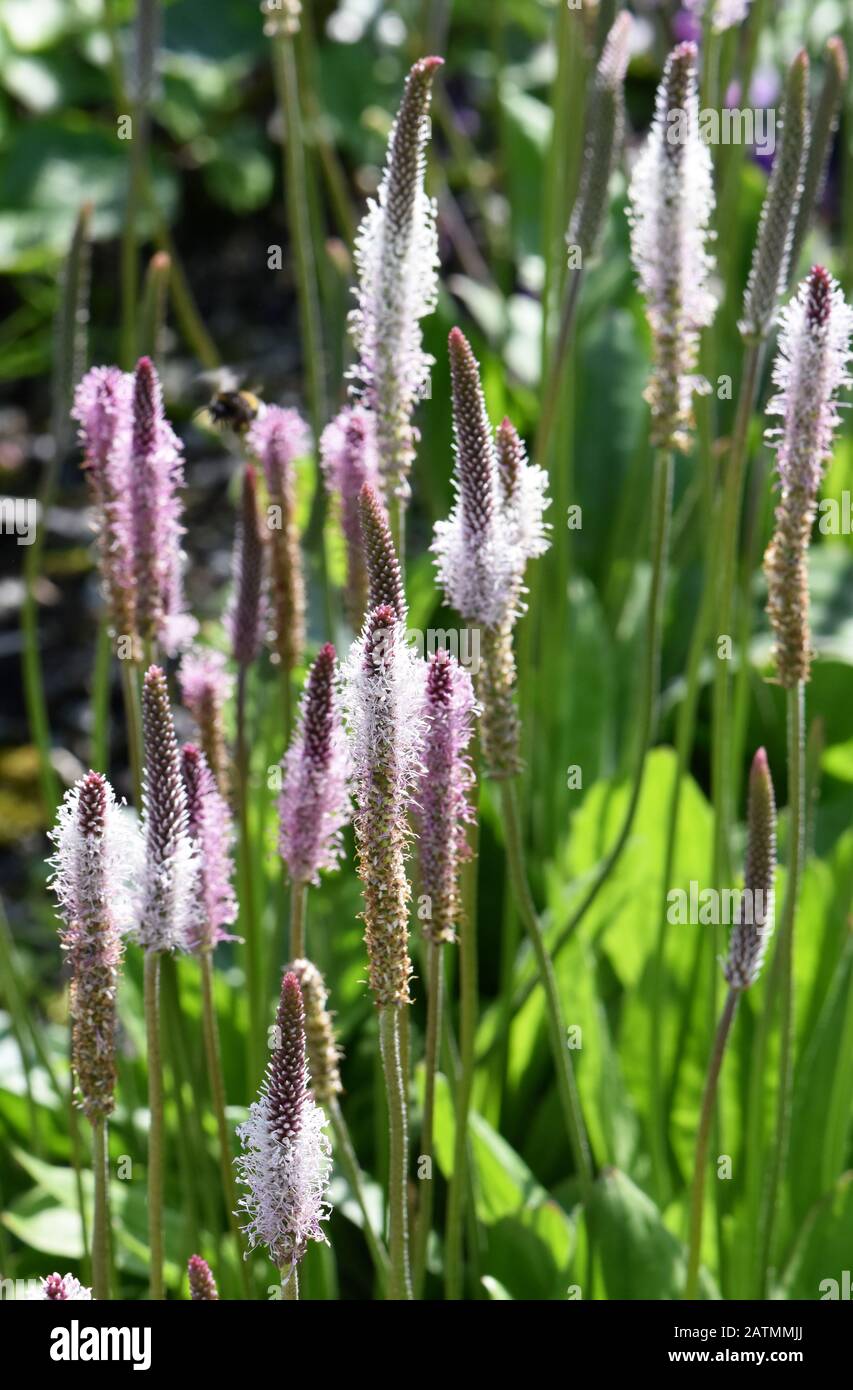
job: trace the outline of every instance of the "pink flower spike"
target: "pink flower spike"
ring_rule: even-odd
[[[40,1291],[32,1296],[35,1301],[92,1301],[93,1297],[91,1288],[84,1287],[77,1278],[68,1272],[64,1277],[55,1272],[45,1278],[42,1282]]]
[[[80,424],[80,440],[84,450],[84,465],[97,515],[101,571],[106,593],[112,635],[130,637],[135,648],[136,605],[130,459],[132,378],[115,367],[95,367],[83,377],[75,391],[72,415]]]
[[[294,883],[317,883],[321,872],[336,869],[343,854],[342,827],[350,820],[351,808],[348,787],[349,757],[336,684],[335,647],[328,643],[320,651],[310,671],[303,695],[296,729],[284,760],[284,778],[279,804],[280,852]]]
[[[184,744],[181,753],[181,765],[188,810],[188,831],[196,845],[198,861],[198,893],[201,909],[197,921],[188,935],[186,945],[192,951],[213,950],[220,941],[237,939],[222,929],[235,922],[237,914],[237,903],[232,883],[234,869],[232,855],[234,835],[230,809],[218,790],[215,780],[203,753],[194,744]]]
[[[366,604],[366,578],[363,553],[359,505],[359,495],[363,484],[370,484],[378,493],[381,487],[376,436],[376,424],[374,415],[362,406],[355,406],[341,411],[323,432],[320,442],[321,463],[327,490],[340,499],[340,517],[347,550],[347,610],[353,630],[358,631],[363,621]]]
[[[473,718],[476,708],[470,676],[445,649],[437,649],[429,659],[423,705],[424,727],[423,768],[416,787],[414,806],[419,835],[418,841],[421,870],[421,891],[429,899],[429,915],[424,924],[424,936],[435,943],[453,940],[460,915],[459,868],[462,861],[471,857],[464,826],[477,818],[468,796],[475,780],[467,752],[473,733]]]
[[[184,485],[182,447],[165,416],[160,382],[152,362],[145,356],[138,361],[133,381],[130,475],[134,557],[136,571],[138,624],[144,640],[158,640],[169,655],[173,655],[192,638],[197,626],[183,605],[181,539],[184,533],[179,489]]]
[[[327,1119],[312,1097],[306,1057],[304,1006],[297,975],[289,971],[284,975],[275,1031],[275,1044],[257,1102],[251,1104],[248,1121],[237,1129],[243,1151],[236,1161],[240,1183],[248,1190],[239,1202],[239,1215],[245,1216],[244,1229],[251,1249],[262,1244],[287,1279],[305,1254],[309,1241],[326,1241],[321,1223],[329,1218],[328,1190],[331,1168],[331,1145],[324,1131]]]
[[[196,847],[189,834],[187,802],[164,672],[152,665],[143,679],[142,708],[144,752],[143,795],[143,829],[145,837],[145,865],[141,910],[135,939],[148,951],[167,951],[186,947],[198,937],[198,863]]]
[[[266,534],[268,539],[271,577],[272,616],[274,621],[274,647],[279,663],[289,672],[302,661],[305,637],[305,597],[300,542],[296,517],[296,479],[294,462],[309,451],[311,438],[308,427],[296,410],[270,406],[251,428],[248,435],[248,446],[263,465],[268,495]]]
[[[233,658],[239,666],[248,667],[254,662],[260,650],[265,620],[264,584],[265,572],[265,548],[258,505],[256,471],[250,463],[244,470],[241,508],[232,561],[234,587],[226,624],[231,642]]]
[[[355,260],[358,274],[357,305],[349,319],[359,360],[353,373],[366,403],[375,414],[380,461],[387,502],[392,494],[408,497],[408,474],[414,459],[417,432],[412,423],[413,410],[427,383],[433,360],[423,349],[420,320],[434,310],[437,300],[438,245],[435,201],[425,193],[426,147],[430,131],[429,111],[433,76],[443,60],[433,56],[416,61],[410,71],[389,140],[385,167],[376,200],[371,200],[356,237]]]
[[[197,1255],[189,1257],[188,1266],[188,1278],[191,1301],[219,1301],[219,1296],[215,1280],[208,1264],[203,1258]]]

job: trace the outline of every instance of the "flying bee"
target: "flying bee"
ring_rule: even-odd
[[[241,387],[233,373],[227,370],[213,374],[217,386],[210,400],[197,414],[204,419],[205,423],[220,431],[229,431],[241,437],[264,410],[264,404],[253,391]]]

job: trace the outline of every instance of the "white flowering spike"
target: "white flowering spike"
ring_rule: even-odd
[[[293,971],[284,975],[276,1023],[275,1046],[257,1102],[251,1105],[248,1120],[237,1129],[243,1151],[236,1161],[240,1183],[248,1190],[239,1202],[238,1214],[245,1217],[243,1228],[252,1248],[262,1244],[287,1279],[305,1254],[309,1241],[325,1241],[321,1223],[329,1218],[328,1190],[331,1168],[331,1145],[324,1131],[326,1119],[310,1092],[306,1055],[304,1005],[299,981]]]
[[[436,523],[433,545],[439,582],[449,601],[469,623],[495,629],[512,622],[521,610],[524,572],[528,559],[543,554],[550,544],[543,515],[547,505],[547,476],[539,466],[527,464],[522,443],[507,420],[500,428],[496,442],[486,411],[477,362],[466,339],[457,327],[449,337],[456,458],[453,481],[456,499],[449,519]]]
[[[811,653],[808,614],[808,551],[824,464],[831,454],[833,435],[840,421],[838,393],[851,385],[849,369],[853,328],[853,310],[845,301],[840,286],[823,267],[815,266],[780,316],[779,345],[772,376],[778,390],[767,406],[768,414],[782,416],[783,424],[768,431],[768,440],[776,449],[780,494],[775,516],[775,533],[763,561],[769,590],[767,609],[774,631],[777,678],[788,689],[809,678]]]
[[[389,140],[386,163],[376,200],[372,199],[355,239],[355,261],[358,274],[357,303],[349,321],[359,359],[352,372],[366,403],[375,414],[380,463],[386,497],[409,495],[407,476],[414,458],[417,433],[412,423],[414,407],[428,381],[433,359],[423,351],[420,320],[434,310],[437,300],[438,247],[435,203],[424,190],[425,150],[430,131],[429,110],[432,80],[443,59],[428,56],[415,63],[408,76],[403,96]]]
[[[650,134],[634,168],[629,191],[632,260],[644,298],[653,340],[654,362],[646,397],[652,409],[654,444],[688,451],[691,426],[693,393],[708,391],[707,383],[696,374],[700,332],[713,318],[717,302],[708,282],[714,264],[708,250],[710,218],[714,207],[711,154],[699,131],[695,44],[685,43],[675,48],[668,58],[656,98],[656,110]]]

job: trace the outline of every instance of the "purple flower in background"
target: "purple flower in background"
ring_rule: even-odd
[[[693,422],[692,399],[695,392],[707,390],[707,383],[697,375],[700,330],[711,322],[717,303],[708,283],[713,263],[708,251],[710,217],[714,206],[711,153],[699,132],[695,44],[681,44],[669,55],[657,93],[656,110],[650,134],[636,162],[628,191],[631,253],[653,338],[654,362],[646,397],[652,409],[654,444],[687,451]]]
[[[702,25],[700,19],[688,9],[679,9],[674,15],[672,21],[672,32],[673,38],[677,43],[686,42],[693,42],[698,43],[702,34]]]
[[[64,922],[60,937],[71,971],[72,1062],[79,1104],[90,1120],[107,1116],[113,1111],[116,1076],[116,988],[123,953],[122,934],[130,930],[137,918],[137,888],[141,859],[141,841],[137,825],[128,812],[117,806],[111,786],[101,774],[91,771],[67,792],[58,813],[57,828],[50,834],[56,850],[49,863],[54,873],[51,882]]]
[[[173,655],[194,636],[197,625],[183,607],[181,538],[184,532],[179,491],[184,482],[182,447],[164,415],[161,386],[154,365],[147,356],[139,359],[133,379],[130,460],[130,493],[132,509],[134,562],[136,574],[137,617],[140,636],[146,641],[158,640],[168,654]]]
[[[296,522],[296,494],[294,461],[307,453],[310,447],[310,433],[307,425],[296,410],[270,406],[248,431],[248,446],[262,464],[268,493],[267,526],[269,542],[274,649],[282,666],[289,672],[302,660],[304,646],[305,598],[299,537]]]
[[[741,24],[747,17],[751,0],[682,0],[686,10],[699,19],[704,17],[709,5],[711,6],[711,24],[715,33],[720,34],[732,27]],[[684,35],[685,38],[698,38],[700,35]]]
[[[380,463],[387,502],[393,493],[405,498],[409,492],[407,476],[414,458],[417,435],[411,421],[414,407],[428,380],[432,360],[423,350],[420,320],[434,309],[437,299],[438,254],[435,203],[424,190],[425,150],[430,131],[429,110],[432,80],[443,59],[427,56],[412,66],[389,140],[386,164],[376,201],[371,200],[355,241],[355,261],[358,274],[357,305],[349,319],[359,360],[352,373],[375,417]]]
[[[809,678],[812,657],[808,616],[808,551],[824,464],[831,454],[833,434],[840,421],[837,394],[852,384],[849,372],[853,311],[846,303],[839,285],[822,266],[814,266],[780,316],[779,344],[772,377],[778,390],[767,406],[767,413],[782,417],[783,424],[768,431],[767,439],[776,449],[780,497],[775,513],[775,533],[763,561],[768,585],[767,609],[774,631],[777,674],[780,684],[790,689]]]
[[[213,1275],[207,1262],[201,1257],[193,1254],[188,1261],[188,1279],[190,1291],[191,1301],[219,1301],[219,1295]]]
[[[136,616],[133,529],[130,484],[130,454],[132,378],[115,367],[95,367],[84,376],[75,391],[72,415],[80,424],[80,440],[84,450],[84,466],[97,514],[101,571],[105,588],[112,635],[130,637],[136,654]]]
[[[150,666],[143,680],[142,709],[144,750],[143,799],[143,828],[145,839],[145,860],[141,912],[135,936],[140,945],[150,951],[166,951],[186,947],[199,936],[199,906],[197,890],[199,866],[196,847],[189,834],[187,801],[169,701],[165,674],[157,666]]]
[[[320,651],[310,671],[302,699],[297,727],[284,760],[284,778],[279,804],[280,852],[294,883],[318,883],[321,871],[335,869],[343,853],[342,828],[350,819],[351,809],[348,788],[349,757],[336,684],[335,647],[327,643]]]
[[[181,765],[187,803],[188,831],[196,845],[198,873],[197,893],[200,910],[186,943],[189,950],[213,950],[220,941],[236,939],[222,929],[233,923],[237,915],[237,902],[232,884],[233,870],[232,850],[234,835],[230,809],[218,790],[215,779],[202,752],[195,745],[187,743],[181,749]]]
[[[197,646],[190,649],[183,657],[178,675],[183,701],[198,726],[202,749],[209,767],[214,774],[221,795],[228,796],[228,759],[224,733],[223,710],[233,691],[234,679],[227,671],[225,654],[210,648]]]
[[[325,1241],[321,1223],[329,1218],[328,1189],[331,1167],[331,1147],[324,1130],[325,1116],[312,1097],[306,1057],[304,1006],[300,986],[295,973],[285,973],[276,1021],[275,1045],[257,1101],[251,1105],[248,1121],[237,1129],[243,1150],[237,1161],[239,1180],[248,1191],[238,1202],[250,1248],[262,1245],[268,1248],[269,1256],[287,1278],[304,1255],[309,1241]]]
[[[43,1300],[52,1301],[92,1301],[92,1289],[82,1285],[76,1277],[69,1273],[64,1276],[54,1273],[43,1280],[40,1291],[32,1296],[32,1300],[39,1301]]]
[[[244,469],[241,510],[233,556],[233,593],[226,621],[235,662],[245,668],[252,664],[260,651],[265,620],[264,584],[265,570],[265,546],[258,507],[256,471],[251,464]]]
[[[375,416],[361,405],[342,410],[323,432],[320,442],[321,463],[327,490],[340,498],[341,524],[346,544],[347,560],[346,598],[348,614],[353,630],[359,630],[363,620],[367,599],[367,585],[363,554],[359,502],[360,489],[366,483],[379,490],[380,478]]]
[[[466,751],[473,735],[474,694],[470,676],[445,649],[435,650],[428,663],[423,705],[423,766],[415,791],[415,814],[418,827],[422,893],[429,899],[429,915],[424,924],[424,937],[436,943],[453,940],[460,915],[459,870],[462,860],[471,857],[464,826],[477,818],[468,796],[475,779]]]

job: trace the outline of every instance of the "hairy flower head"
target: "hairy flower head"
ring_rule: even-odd
[[[306,1042],[311,1089],[318,1105],[327,1106],[343,1089],[339,1070],[340,1052],[335,1039],[332,1017],[328,1009],[328,994],[322,974],[310,961],[302,959],[292,962],[288,968],[298,978],[304,1002]]]
[[[518,616],[527,559],[543,553],[549,544],[542,515],[548,504],[546,475],[540,468],[527,464],[522,443],[507,420],[500,428],[496,445],[486,410],[476,360],[464,335],[455,327],[449,337],[456,456],[453,481],[456,499],[449,519],[436,523],[433,545],[439,581],[448,600],[469,623],[496,628]]]
[[[136,654],[136,594],[130,464],[132,377],[116,367],[93,367],[81,380],[75,391],[72,415],[80,424],[80,439],[84,452],[84,465],[96,513],[101,571],[106,595],[110,628],[113,635],[129,637]]]
[[[409,1003],[408,906],[411,892],[406,873],[410,834],[406,815],[419,776],[423,725],[423,663],[405,639],[404,628],[393,608],[385,604],[369,612],[361,636],[353,643],[344,670],[344,709],[350,739],[355,805],[354,826],[364,901],[363,919],[370,966],[370,983],[378,1006]]]
[[[459,878],[460,862],[471,856],[464,827],[476,818],[468,795],[475,779],[467,752],[473,733],[474,694],[470,676],[445,649],[437,649],[429,659],[423,701],[423,765],[415,794],[415,802],[422,892],[429,901],[429,915],[424,924],[424,936],[435,943],[453,940],[461,912]]]
[[[319,652],[308,676],[296,728],[284,761],[284,778],[279,802],[280,852],[294,883],[318,883],[321,871],[336,869],[343,854],[342,828],[349,821],[351,809],[348,786],[349,752],[343,725],[336,675],[336,654],[334,646],[326,644]]]
[[[237,903],[232,883],[234,830],[229,806],[221,795],[202,751],[188,742],[181,749],[181,765],[187,804],[187,830],[196,846],[198,915],[185,944],[191,950],[212,950],[221,941],[235,939],[222,929],[236,920]]]
[[[151,665],[143,680],[142,709],[144,753],[143,795],[143,828],[145,840],[145,860],[140,918],[135,935],[137,942],[149,951],[164,951],[186,947],[198,937],[200,908],[197,891],[199,865],[196,846],[190,835],[186,794],[169,701],[165,673],[159,668]]]
[[[91,771],[67,793],[58,813],[57,826],[50,836],[56,849],[49,862],[53,875],[51,882],[64,923],[60,936],[71,970],[72,1061],[79,1105],[91,1120],[107,1116],[113,1111],[116,1076],[116,989],[123,952],[122,934],[130,930],[137,916],[137,887],[141,862],[141,842],[137,825],[128,812],[117,805],[112,788],[102,775]]]
[[[256,469],[250,464],[244,469],[240,512],[232,560],[233,590],[226,622],[231,644],[233,658],[238,666],[249,667],[259,654],[263,637],[265,618],[264,586],[266,545],[259,512]]]
[[[810,678],[811,650],[808,615],[808,547],[816,512],[818,491],[839,418],[838,392],[850,386],[849,371],[853,310],[846,304],[841,289],[824,268],[816,265],[780,316],[779,346],[772,374],[778,392],[767,405],[768,414],[782,417],[782,425],[768,431],[768,441],[775,445],[779,491],[774,534],[763,561],[768,587],[767,609],[775,636],[775,659],[778,681],[789,689]]]
[[[655,115],[649,137],[635,164],[629,191],[629,215],[632,259],[645,304],[653,341],[654,360],[647,396],[653,415],[653,443],[687,451],[692,423],[692,396],[708,386],[696,373],[700,330],[711,322],[717,303],[708,283],[713,263],[708,251],[710,217],[714,206],[711,153],[699,132],[695,45],[685,42],[670,53],[657,94]]]
[[[304,1257],[309,1240],[325,1241],[321,1223],[329,1218],[328,1189],[331,1166],[331,1146],[324,1131],[325,1117],[309,1091],[310,1079],[306,1062],[304,1006],[299,981],[293,972],[285,973],[274,1033],[274,1047],[257,1102],[251,1104],[248,1121],[237,1129],[243,1150],[237,1161],[239,1181],[248,1190],[238,1203],[251,1249],[263,1244],[276,1265],[289,1271]]]
[[[362,543],[359,497],[363,485],[368,484],[376,490],[381,488],[375,416],[361,405],[342,410],[323,432],[320,442],[320,456],[326,486],[329,493],[339,498],[341,525],[345,539],[347,559],[346,605],[351,624],[355,631],[360,630],[367,603],[367,584]]]
[[[749,780],[745,882],[740,907],[739,919],[731,934],[729,953],[724,972],[727,980],[733,988],[746,989],[754,983],[759,974],[774,921],[774,886],[776,863],[776,811],[774,790],[765,750],[761,747],[754,756]]]
[[[211,648],[196,646],[187,651],[182,660],[178,674],[183,702],[198,726],[202,750],[223,796],[228,794],[228,761],[223,722],[223,708],[233,693],[234,679],[227,671],[225,654]]]
[[[412,422],[413,409],[428,379],[432,360],[423,350],[420,320],[434,309],[437,299],[438,250],[435,203],[424,190],[425,151],[430,129],[429,108],[433,76],[443,60],[430,56],[415,63],[408,76],[400,106],[390,135],[386,163],[376,200],[371,200],[356,237],[355,259],[358,275],[357,304],[349,319],[358,358],[353,374],[366,403],[375,414],[380,464],[387,494],[408,495],[407,476],[414,458],[417,434]]]
[[[188,1259],[188,1278],[191,1301],[219,1301],[219,1296],[216,1284],[209,1265],[201,1256],[193,1255]]]
[[[272,614],[274,625],[274,651],[280,664],[289,672],[302,660],[305,634],[305,596],[299,536],[296,519],[296,487],[294,461],[306,454],[310,446],[310,433],[305,422],[296,410],[270,406],[252,426],[248,435],[248,446],[262,463],[268,494],[267,525],[270,559]]]
[[[130,457],[130,494],[132,513],[134,564],[136,575],[136,608],[139,631],[143,639],[159,641],[169,655],[173,655],[192,638],[197,625],[184,610],[181,541],[184,531],[179,490],[184,484],[182,447],[165,416],[160,382],[154,365],[148,357],[140,358],[133,376]]]
[[[65,1276],[54,1273],[43,1279],[39,1291],[32,1296],[33,1301],[92,1301],[93,1297],[91,1288],[83,1286],[77,1278],[68,1272]]]

